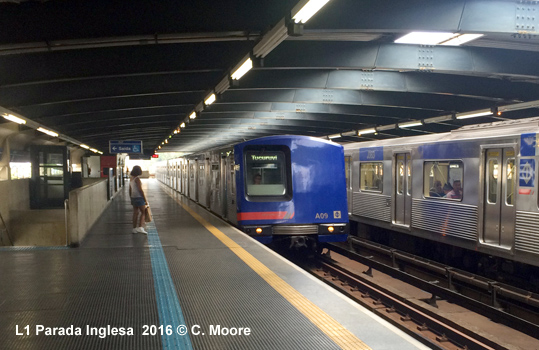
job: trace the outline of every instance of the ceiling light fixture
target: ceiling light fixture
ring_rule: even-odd
[[[185,128],[186,126],[185,122],[181,123],[180,126],[181,128]]]
[[[477,39],[485,35],[483,34],[461,34],[446,41],[440,43],[440,45],[451,46],[458,46]]]
[[[394,41],[395,43],[406,44],[431,45],[436,45],[457,46],[479,38],[483,36],[483,34],[464,34],[444,32],[412,32],[401,37]]]
[[[192,112],[189,117],[191,119],[195,119],[197,116],[196,112]]]
[[[417,121],[412,121],[408,122],[398,123],[398,127],[401,128],[407,128],[411,127],[420,126],[423,124],[421,121],[419,121],[415,120]]]
[[[95,153],[99,153],[100,152],[96,149],[92,148],[90,148],[90,152],[91,151]]]
[[[38,129],[37,130],[41,132],[49,135],[54,137],[58,137],[59,135],[59,134],[53,131],[46,129],[42,127],[38,127]]]
[[[208,106],[215,102],[216,101],[216,97],[215,94],[212,93],[209,97],[205,99],[204,103],[207,107]],[[192,119],[194,119],[193,117]]]
[[[340,138],[341,136],[341,134],[339,133],[335,134],[329,135],[327,136],[329,139]]]
[[[485,110],[480,110],[472,112],[461,113],[457,113],[456,116],[457,119],[464,119],[477,117],[484,116],[492,115],[493,113],[491,109],[483,109]]]
[[[26,120],[23,119],[15,116],[11,114],[7,114],[3,115],[3,117],[8,120],[19,124],[26,124]]]
[[[305,23],[325,5],[330,0],[310,0],[305,5],[305,1],[301,2],[297,7],[303,5],[300,10],[296,12],[293,16],[293,20],[297,23]],[[294,13],[294,10],[291,12]]]
[[[85,149],[90,149],[90,147],[84,144],[80,144],[80,148],[81,147]]]
[[[253,68],[253,62],[251,58],[248,58],[231,76],[232,79],[234,80],[238,80],[242,77],[249,71]]]
[[[374,128],[367,128],[369,129],[358,130],[357,132],[357,136],[359,136],[367,134],[372,134],[376,132],[376,129]]]

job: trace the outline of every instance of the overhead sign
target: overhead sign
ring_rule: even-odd
[[[113,154],[122,153],[133,153],[138,154],[143,153],[142,145],[142,141],[127,141],[109,140],[109,153]]]

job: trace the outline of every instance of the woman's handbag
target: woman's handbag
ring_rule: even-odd
[[[149,206],[146,206],[145,213],[145,222],[151,222],[153,220],[151,210]]]

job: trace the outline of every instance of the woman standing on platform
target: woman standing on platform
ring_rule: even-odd
[[[144,192],[141,185],[141,181],[139,177],[142,173],[140,166],[134,166],[131,172],[129,192],[130,193],[131,203],[133,206],[133,228],[132,233],[142,233],[147,234],[143,227],[145,222],[145,210],[148,203]]]

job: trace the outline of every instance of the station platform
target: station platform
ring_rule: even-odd
[[[148,235],[131,233],[132,210],[126,186],[114,199],[79,248],[25,248],[0,250],[0,348],[5,349],[338,349],[428,349],[424,345],[370,313],[280,256],[184,197],[153,180],[143,180],[143,186],[151,206],[154,219],[147,227]]]

